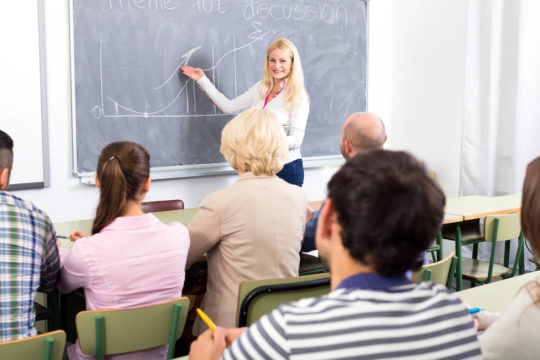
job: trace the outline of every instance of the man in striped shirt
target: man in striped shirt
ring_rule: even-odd
[[[333,177],[328,185],[328,197],[317,227],[316,242],[319,253],[331,270],[332,293],[316,299],[306,299],[281,306],[247,329],[220,329],[202,334],[191,347],[190,360],[219,358],[230,359],[407,359],[481,359],[481,352],[471,317],[462,303],[442,286],[432,283],[413,283],[404,275],[407,269],[417,269],[423,264],[419,255],[431,244],[441,226],[445,201],[444,194],[419,161],[407,153],[380,150],[359,155],[348,161]],[[232,342],[231,346],[225,350],[226,341]]]
[[[47,215],[30,203],[3,191],[8,188],[11,169],[13,161],[13,141],[6,133],[0,130],[0,342],[24,338],[37,335],[35,327],[34,301],[37,291],[50,292],[55,290],[59,267],[59,259],[55,233],[51,222]]]

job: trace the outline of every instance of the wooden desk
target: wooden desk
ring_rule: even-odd
[[[318,201],[309,201],[308,204],[313,210],[319,210],[321,206],[325,200],[320,200]]]
[[[159,212],[155,212],[154,215],[164,223],[168,223],[176,221],[185,224],[189,223],[193,218],[195,214],[199,211],[199,208],[190,208],[192,209],[175,210]],[[86,219],[84,220],[54,223],[54,227],[57,234],[66,236],[78,230],[90,235],[93,219]],[[60,239],[62,247],[71,248],[72,244],[69,239]]]
[[[515,194],[511,195],[491,197],[483,196],[468,196],[453,198],[448,198],[445,207],[445,213],[457,215],[463,217],[463,220],[470,220],[483,218],[490,215],[496,215],[519,212],[521,204],[521,194]]]
[[[449,224],[461,222],[463,221],[463,216],[451,214],[444,212],[443,224]]]
[[[461,300],[471,306],[483,308],[492,312],[502,312],[508,303],[510,303],[522,286],[540,276],[540,271],[533,272],[507,279],[498,281],[492,283],[461,291],[455,293]]]
[[[519,212],[521,204],[521,193],[511,195],[492,197],[474,195],[454,198],[448,198],[445,207],[445,214],[458,216],[462,217],[463,221],[479,219],[491,215],[496,215]],[[455,222],[455,253],[458,259],[456,274],[456,287],[458,291],[462,289],[462,253],[461,249],[462,245],[461,228],[460,222]]]

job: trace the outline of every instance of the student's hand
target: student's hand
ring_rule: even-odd
[[[76,231],[76,232],[69,235],[70,239],[72,242],[76,242],[77,240],[81,238],[88,237],[88,235],[80,231]]]
[[[227,343],[231,344],[246,331],[247,331],[248,328],[247,327],[244,327],[240,328],[236,328],[226,329],[226,339]]]
[[[202,69],[189,66],[186,65],[181,67],[181,72],[182,70],[183,74],[196,81],[197,81],[204,76],[204,73]]]
[[[490,326],[500,317],[500,313],[485,311],[481,311],[473,315],[473,318],[476,323],[475,325],[478,331],[484,331]]]
[[[209,329],[199,336],[197,340],[191,344],[189,355],[189,360],[196,360],[200,359],[203,360],[220,359],[221,356],[226,346],[226,341],[225,339],[226,333],[224,329],[219,327],[215,327],[217,328],[213,331]]]

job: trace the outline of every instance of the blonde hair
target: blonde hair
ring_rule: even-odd
[[[275,115],[268,111],[263,109],[249,109],[240,114],[227,123],[222,132],[220,151],[232,167],[239,172],[251,172],[256,176],[264,174],[272,176],[282,169],[285,160],[288,152],[286,136],[284,131]]]
[[[270,44],[267,50],[263,70],[263,76],[260,89],[260,100],[264,99],[270,90],[274,85],[274,79],[269,69],[269,57],[271,52],[276,49],[288,50],[291,56],[291,70],[286,80],[285,93],[284,91],[286,105],[289,110],[300,102],[307,93],[304,84],[304,75],[299,54],[294,44],[289,40],[285,38],[278,38]]]

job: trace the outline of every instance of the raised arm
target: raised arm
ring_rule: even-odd
[[[188,66],[182,66],[181,69],[184,74],[194,80],[218,108],[225,113],[234,113],[242,111],[251,107],[256,101],[258,94],[259,83],[256,84],[239,96],[233,99],[229,99],[219,91],[204,73],[201,69]]]

